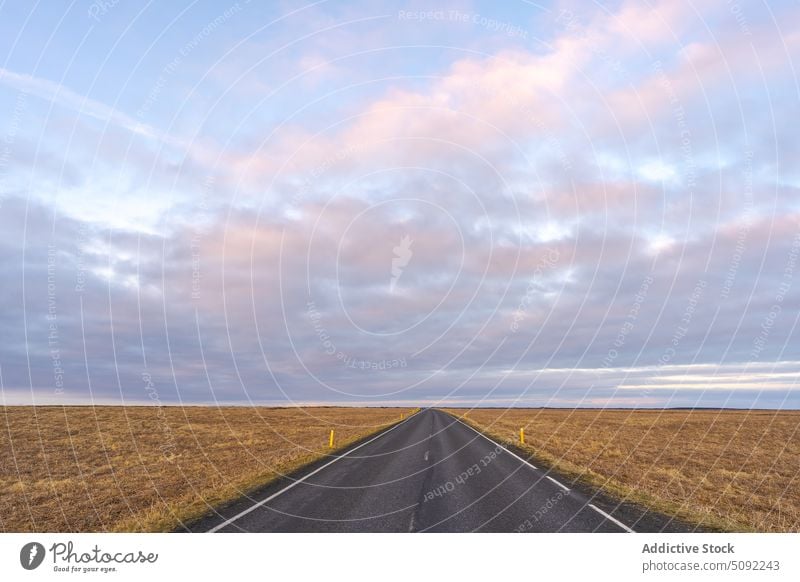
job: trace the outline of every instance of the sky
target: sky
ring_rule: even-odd
[[[140,2],[95,0],[66,3],[0,3],[0,395],[3,404],[292,404],[520,406],[800,408],[800,162],[799,114],[800,8],[795,2],[726,1],[520,2]]]

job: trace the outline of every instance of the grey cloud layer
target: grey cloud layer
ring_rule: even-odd
[[[799,112],[792,60],[800,48],[797,33],[778,34],[767,18],[749,23],[755,57],[741,48],[741,31],[728,24],[709,34],[691,19],[690,9],[665,3],[664,16],[682,38],[677,48],[660,27],[631,5],[610,16],[591,14],[565,24],[547,50],[460,55],[427,84],[381,81],[379,98],[351,87],[325,123],[306,125],[332,104],[323,99],[273,131],[248,130],[246,139],[224,145],[212,139],[177,141],[162,134],[138,136],[126,147],[101,147],[108,137],[82,125],[62,163],[19,142],[16,162],[36,172],[35,188],[14,180],[0,210],[0,268],[5,281],[0,320],[2,381],[6,402],[106,400],[182,402],[363,402],[404,401],[553,405],[800,406],[792,375],[800,371],[796,356],[800,214],[797,207],[796,140],[784,121]],[[134,204],[143,191],[167,208],[140,231],[82,218],[47,197],[58,188],[87,189],[101,169],[118,165],[133,177],[125,194]],[[104,118],[130,133],[130,118],[97,106]],[[782,20],[787,28],[798,22],[794,9]],[[725,16],[701,3],[707,19]],[[52,87],[21,78],[40,92]]]

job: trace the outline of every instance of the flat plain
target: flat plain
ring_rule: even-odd
[[[603,490],[623,500],[631,501],[708,528],[729,531],[795,532],[800,531],[800,411],[672,410],[476,409],[449,409],[448,411],[496,440],[519,449],[571,479]],[[519,428],[524,429],[525,445],[519,442]]]
[[[411,409],[322,407],[303,408],[62,406],[0,406],[0,532],[168,531],[207,512],[210,508],[237,498],[329,453],[329,431],[334,428],[335,448],[342,448],[401,419]]]

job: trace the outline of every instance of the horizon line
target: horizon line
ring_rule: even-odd
[[[174,404],[138,403],[134,404],[110,403],[95,404],[91,403],[71,403],[51,404],[0,404],[1,408],[20,408],[26,407],[40,408],[115,407],[140,408],[294,408],[418,408],[489,409],[570,410],[601,410],[652,411],[763,411],[788,412],[795,411],[800,412],[800,407],[774,408],[776,407],[688,406],[659,407],[655,406],[642,407],[630,406],[517,406],[483,405],[476,406],[460,405],[449,406],[443,405],[430,406],[409,404],[353,404],[335,403],[275,404],[198,403]]]

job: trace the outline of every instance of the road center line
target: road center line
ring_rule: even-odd
[[[415,525],[416,519],[416,511],[413,511],[410,519],[408,532],[414,532],[416,528],[416,523]]]
[[[299,479],[296,480],[284,488],[259,502],[246,509],[213,528],[209,529],[206,533],[214,533],[236,521],[242,517],[269,502],[325,468],[347,456],[351,453],[361,448],[387,434],[416,416],[420,412],[416,412],[402,421],[365,442],[349,450]]]

